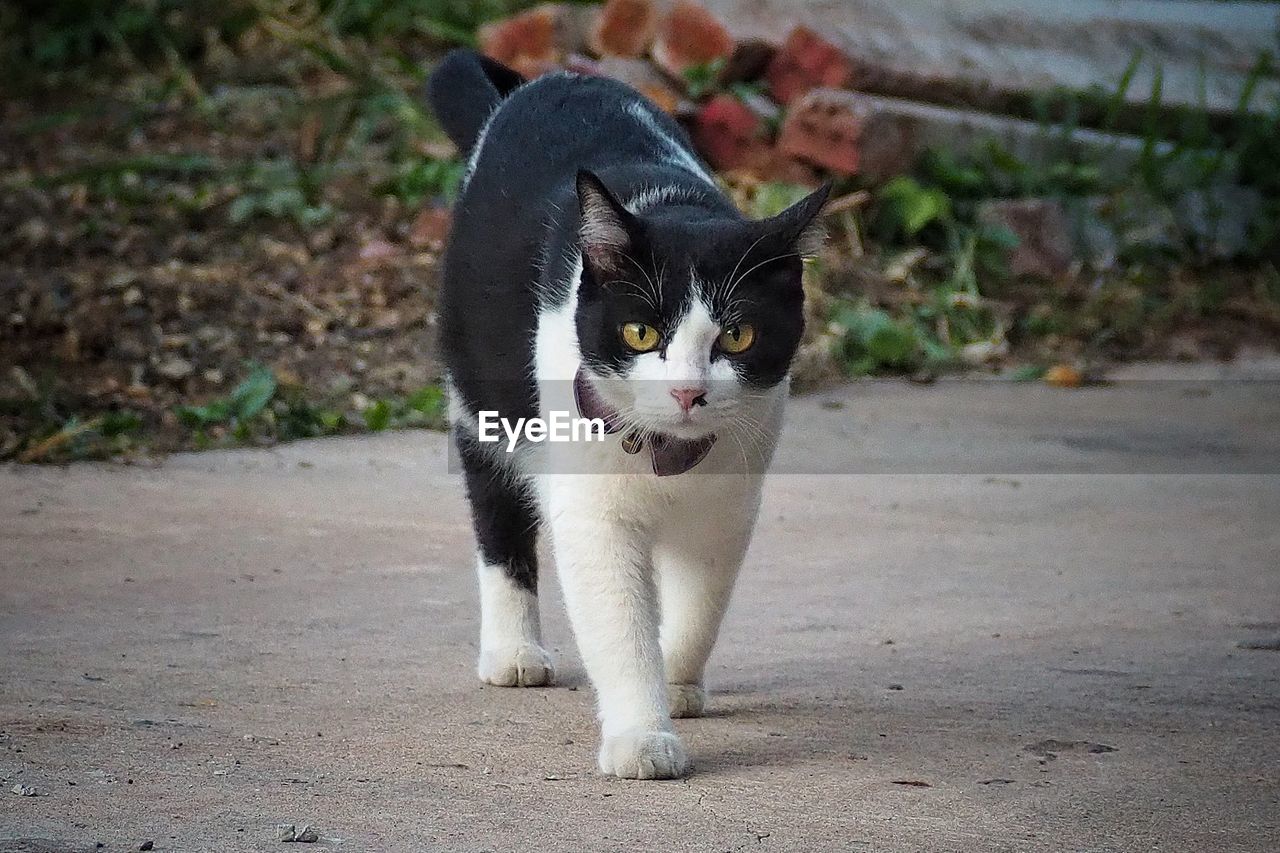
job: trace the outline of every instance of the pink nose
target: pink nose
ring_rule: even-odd
[[[705,399],[706,389],[702,388],[690,387],[692,388],[678,388],[670,390],[671,396],[676,399],[682,410],[687,413],[696,405],[705,405],[706,401]]]

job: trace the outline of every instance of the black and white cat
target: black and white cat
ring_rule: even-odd
[[[487,684],[541,686],[553,681],[553,660],[541,641],[537,592],[536,533],[547,526],[574,634],[597,696],[602,729],[599,769],[626,778],[679,778],[691,765],[670,718],[699,716],[705,706],[704,670],[757,516],[763,472],[772,455],[787,392],[787,372],[803,331],[802,257],[814,242],[813,222],[828,193],[825,187],[772,219],[750,222],[722,193],[677,124],[631,88],[607,79],[556,72],[527,82],[515,72],[469,50],[449,54],[431,77],[427,94],[440,123],[468,159],[446,257],[440,315],[442,347],[450,384],[452,430],[465,475],[478,546],[481,630],[478,674]],[[554,411],[604,419],[611,433],[598,442],[522,443],[514,450],[480,440],[480,412],[496,412],[507,419],[548,417]]]

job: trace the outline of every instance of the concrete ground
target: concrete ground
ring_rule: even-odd
[[[795,402],[779,469],[770,482],[754,546],[710,670],[712,716],[676,724],[698,762],[694,777],[671,783],[622,782],[597,775],[591,699],[551,576],[544,585],[550,644],[560,654],[561,685],[548,690],[481,687],[472,672],[477,626],[470,537],[458,479],[447,473],[442,435],[406,433],[173,457],[157,467],[0,468],[0,851],[128,850],[277,851],[277,823],[314,824],[322,847],[353,851],[495,850],[1266,851],[1280,849],[1280,396],[1212,382],[1010,392],[958,384],[857,386]]]

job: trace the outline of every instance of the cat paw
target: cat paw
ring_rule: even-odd
[[[550,685],[554,678],[554,666],[550,653],[534,643],[523,643],[515,646],[507,646],[482,650],[477,669],[480,680],[489,684],[506,687],[529,687]]]
[[[673,779],[683,777],[691,768],[690,758],[675,733],[653,730],[632,730],[621,734],[604,738],[599,755],[599,766],[602,773],[628,779]]]
[[[680,684],[670,683],[668,689],[670,714],[672,718],[691,718],[703,716],[707,697],[706,690],[699,684]]]

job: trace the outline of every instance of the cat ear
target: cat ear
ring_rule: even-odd
[[[596,175],[586,170],[580,170],[577,175],[576,186],[580,212],[579,238],[585,263],[597,274],[616,273],[621,267],[623,257],[631,245],[630,225],[633,217],[614,196]]]
[[[825,231],[818,217],[831,192],[832,184],[829,180],[812,193],[775,216],[764,221],[765,228],[774,235],[780,244],[806,258],[816,255],[825,241]]]

